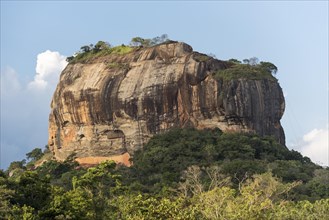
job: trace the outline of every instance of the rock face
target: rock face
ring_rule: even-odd
[[[62,73],[51,104],[51,111],[49,119],[49,146],[57,159],[62,160],[74,152],[79,159],[88,158],[106,158],[132,154],[135,150],[140,148],[155,134],[163,132],[173,127],[219,128],[224,131],[245,132],[254,132],[260,135],[271,135],[282,144],[286,143],[284,133],[280,123],[284,110],[284,99],[282,90],[276,80],[263,79],[259,80],[243,79],[222,80],[213,78],[213,73],[219,70],[228,68],[229,63],[221,61],[193,51],[191,47],[184,43],[170,42],[149,48],[137,48],[125,55],[113,54],[96,58],[83,63],[70,63]]]

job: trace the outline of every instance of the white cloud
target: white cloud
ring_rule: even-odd
[[[36,73],[36,74],[33,81],[29,83],[28,88],[31,89],[44,89],[48,86],[55,86],[58,81],[60,72],[65,68],[67,64],[66,57],[60,54],[59,52],[47,50],[48,51],[38,54],[37,58]]]
[[[329,166],[329,142],[328,135],[329,131],[328,128],[328,124],[327,127],[322,129],[314,129],[308,133],[303,136],[303,140],[304,142],[301,149],[301,153],[305,156],[308,156],[314,162],[320,165],[325,166]]]
[[[60,73],[65,67],[67,63],[64,56],[57,52],[47,50],[37,56],[36,73],[33,81],[27,83],[23,83],[26,77],[21,73],[17,73],[13,68],[8,67],[1,70],[1,112],[0,119],[1,127],[0,131],[1,135],[0,146],[0,168],[6,168],[10,162],[24,159],[26,153],[37,147],[42,147],[47,144],[48,134],[48,119],[50,111],[50,103],[54,89],[58,82]]]
[[[16,72],[13,68],[9,67],[6,67],[1,73],[1,94],[12,94],[12,95],[16,93],[21,89],[21,85],[19,81],[18,76]]]

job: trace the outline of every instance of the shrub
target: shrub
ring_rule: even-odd
[[[220,70],[214,73],[214,77],[217,79],[225,80],[240,79],[249,79],[258,80],[267,79],[273,81],[277,81],[277,79],[266,69],[259,65],[239,64],[235,64],[230,67],[226,69],[222,70]]]

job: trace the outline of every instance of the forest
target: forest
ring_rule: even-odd
[[[263,137],[247,133],[224,133],[218,129],[197,130],[192,128],[176,129],[156,135],[141,149],[134,153],[131,167],[126,167],[111,161],[105,161],[94,167],[82,167],[76,162],[74,154],[61,163],[52,159],[52,155],[47,146],[43,149],[37,148],[26,154],[26,159],[12,162],[7,170],[0,170],[0,219],[194,219],[326,219],[329,215],[329,169],[315,164],[308,158],[279,144],[271,137]]]

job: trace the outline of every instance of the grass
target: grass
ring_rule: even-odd
[[[131,52],[131,50],[132,52],[134,48],[127,46],[123,45],[121,46],[117,46],[109,49],[111,54],[116,54],[123,55]]]
[[[249,79],[258,80],[267,79],[273,81],[277,81],[277,80],[270,72],[258,65],[253,66],[248,64],[235,64],[229,68],[222,70],[220,70],[214,73],[214,77],[217,79],[227,80],[238,79]]]
[[[99,51],[89,50],[91,51],[80,53],[71,60],[70,63],[84,63],[99,57],[101,57],[112,54],[123,55],[129,53],[134,50],[134,48],[129,46],[121,45],[122,46],[118,46],[110,48],[103,49]]]

